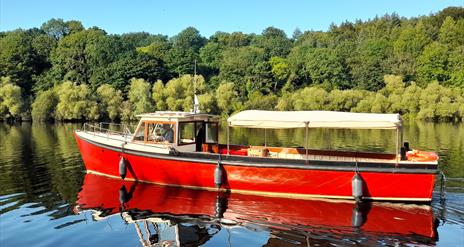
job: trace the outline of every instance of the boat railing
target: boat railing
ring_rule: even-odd
[[[130,142],[131,144],[136,145],[143,146],[147,146],[147,144],[143,142],[141,143],[137,142],[133,142],[132,140],[134,133],[131,132],[129,126],[124,124],[118,124],[112,123],[103,122],[95,124],[85,123],[84,124],[81,131],[97,136],[105,137],[108,140],[122,141],[122,140],[126,143]],[[170,148],[170,146],[165,144],[161,147],[150,145],[150,147],[161,148],[163,149]],[[118,126],[122,131],[110,129],[111,126]],[[123,139],[114,137],[119,136],[125,138]]]
[[[109,139],[111,135],[117,135],[123,137],[126,141],[131,138],[133,134],[132,134],[128,125],[123,124],[109,123],[105,122],[101,122],[97,124],[84,123],[82,129],[84,132],[102,135],[106,135]],[[119,130],[111,129],[110,127],[113,126],[118,126]]]

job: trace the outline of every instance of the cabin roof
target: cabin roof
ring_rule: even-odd
[[[307,126],[310,128],[334,128],[357,129],[395,129],[401,126],[402,121],[399,114],[358,113],[329,111],[273,111],[251,110],[247,110],[238,113],[228,118],[228,125],[234,127],[259,128],[272,128],[276,129],[293,128],[303,128]]]
[[[175,111],[156,111],[156,112],[140,114],[136,116],[141,118],[141,120],[164,121],[175,121],[179,122],[192,121],[218,121],[218,116],[204,113],[183,112]]]

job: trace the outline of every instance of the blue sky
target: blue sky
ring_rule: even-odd
[[[26,28],[39,27],[43,23],[52,18],[61,18],[65,20],[80,20],[86,27],[97,26],[113,34],[144,31],[155,34],[159,33],[172,36],[189,26],[197,28],[203,36],[208,37],[218,30],[227,32],[240,31],[247,33],[260,33],[267,27],[272,26],[282,29],[290,36],[297,27],[301,30],[327,30],[331,23],[338,24],[346,20],[351,21],[358,19],[364,20],[388,13],[396,12],[401,16],[410,17],[430,14],[449,6],[464,6],[464,0],[387,0],[383,1],[369,0],[347,0],[343,1],[327,0],[314,1],[308,0],[266,0],[202,0],[192,1],[166,0],[162,1],[148,0],[113,1],[107,0],[79,0],[73,1],[59,0],[0,0],[0,31],[12,30],[18,28]]]

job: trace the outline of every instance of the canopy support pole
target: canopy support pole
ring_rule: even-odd
[[[268,129],[264,128],[264,146],[267,147],[267,130]]]
[[[305,122],[305,145],[306,159],[306,163],[308,160],[308,128],[309,122]]]
[[[400,128],[402,128],[398,126],[396,129],[396,162],[397,166],[399,162],[399,158],[398,155],[399,157],[400,145]]]
[[[404,134],[402,124],[400,127],[400,144],[399,142],[400,146],[399,149],[401,150],[402,145],[403,147],[404,141]]]
[[[230,129],[229,131],[230,127],[229,122],[227,124],[227,155],[231,154],[229,152],[229,139],[230,133],[229,135]]]

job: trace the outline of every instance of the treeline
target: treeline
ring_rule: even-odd
[[[450,7],[432,15],[406,19],[393,14],[366,21],[347,22],[331,26],[328,32],[295,30],[291,39],[281,30],[273,27],[266,28],[261,34],[228,33],[218,32],[208,38],[203,37],[194,27],[189,27],[172,37],[142,33],[111,35],[96,27],[85,29],[79,21],[67,21],[52,19],[38,28],[0,32],[0,117],[5,120],[95,120],[99,119],[129,120],[139,113],[160,110],[189,110],[193,108],[194,89],[199,96],[201,111],[226,115],[245,109],[294,110],[328,110],[370,112],[397,112],[421,119],[455,121],[464,119],[464,8]],[[195,59],[198,63],[196,78],[192,77]]]

